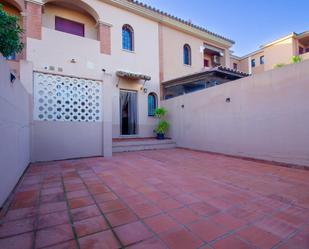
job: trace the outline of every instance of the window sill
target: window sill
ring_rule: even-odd
[[[187,64],[182,64],[187,67],[192,68],[192,63],[191,65]]]
[[[132,50],[122,49],[123,52],[128,52],[129,53],[136,54],[134,50]]]

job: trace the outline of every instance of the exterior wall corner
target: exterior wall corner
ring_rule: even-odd
[[[28,1],[26,3],[26,10],[27,14],[26,19],[26,29],[27,37],[35,39],[41,40],[42,34],[42,6],[43,5]]]
[[[98,39],[100,42],[100,51],[102,54],[111,55],[111,25],[110,25],[103,23],[99,23],[98,32]]]

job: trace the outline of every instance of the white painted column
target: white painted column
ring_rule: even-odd
[[[233,68],[231,66],[230,59],[231,61],[230,57],[230,53],[229,49],[225,49],[224,54],[225,63],[225,67],[229,68]]]
[[[33,135],[32,137],[33,131],[33,104],[34,106],[33,99],[33,63],[26,60],[20,60],[20,81],[23,86],[29,95],[29,123],[30,127],[29,128],[29,162],[33,162],[33,157],[34,159],[33,152]]]
[[[248,72],[251,76],[252,72],[252,68],[251,61],[253,59],[250,57],[252,56],[248,57]]]
[[[106,73],[103,77],[103,98],[102,102],[103,108],[103,116],[102,114],[103,122],[103,140],[102,138],[103,145],[103,149],[102,153],[104,157],[112,157],[112,110],[113,92],[112,75]]]

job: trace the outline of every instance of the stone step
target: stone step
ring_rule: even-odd
[[[169,139],[162,140],[152,139],[139,140],[139,139],[134,140],[133,138],[132,140],[128,139],[128,140],[124,139],[123,141],[114,141],[113,144],[113,152],[127,152],[136,151],[153,150],[166,149],[175,148],[176,144],[173,140]]]

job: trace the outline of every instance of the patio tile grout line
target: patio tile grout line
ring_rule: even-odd
[[[199,236],[195,235],[196,236],[203,241],[203,245],[201,245],[201,247],[206,246],[204,245],[210,246],[217,242],[218,241],[236,233],[241,230],[246,228],[254,224],[259,221],[272,216],[272,214],[280,211],[288,207],[284,207],[274,210],[271,215],[270,213],[269,215],[265,214],[263,217],[256,219],[251,222],[247,223],[243,226],[239,227],[239,228],[232,231],[231,230],[219,237],[214,240],[208,242],[200,238]],[[156,216],[161,214],[165,214],[167,215],[179,225],[183,227],[192,232],[192,230],[187,226],[188,224],[182,224],[180,223],[173,217],[168,213],[169,210],[165,211],[161,210],[162,211],[161,213],[146,217],[147,218],[155,217]],[[190,205],[180,203],[184,206],[170,210],[176,210],[181,209],[185,207],[190,209],[191,211],[199,216],[196,212],[189,207]],[[106,183],[99,177],[103,184],[107,186],[120,200],[122,200],[121,196],[120,196],[114,192],[108,184],[104,184]],[[150,228],[147,230],[149,230],[156,236],[153,236],[157,238],[165,244],[155,232]],[[239,239],[249,245],[253,245],[251,243],[236,235]],[[148,201],[156,206],[155,202],[146,198],[142,192],[141,195],[145,197],[147,200]],[[135,213],[130,206],[127,205],[126,202],[122,201],[125,205],[129,209],[134,213]],[[239,204],[241,205],[236,205],[230,208],[235,208],[244,206],[246,204]],[[208,216],[200,216],[206,221],[210,218],[209,214]],[[168,194],[167,193],[168,197],[165,199],[170,198],[179,202],[179,201]],[[140,221],[148,228],[147,224],[143,223],[145,218],[141,218]],[[255,199],[254,200],[254,201],[263,199],[263,196],[261,196]],[[226,213],[226,210],[225,210],[218,212],[221,213]],[[138,242],[133,244],[127,246],[131,246],[141,242],[141,241]],[[202,203],[208,203],[204,201],[203,201],[198,198]],[[223,225],[217,224],[221,227],[225,228]],[[286,205],[293,206],[293,204],[292,204],[288,204]],[[298,232],[299,231],[295,231],[292,235]],[[196,222],[191,222],[193,223],[188,223],[190,224],[194,224]]]
[[[159,236],[154,232],[153,232],[151,228],[149,228],[147,224],[144,223],[144,218],[140,218],[139,216],[135,214],[134,210],[125,202],[122,199],[119,195],[115,193],[109,185],[105,183],[103,179],[100,178],[102,177],[97,176],[104,185],[106,185],[113,194],[118,197],[119,201],[120,199],[123,204],[140,220],[137,221],[139,221],[146,227],[148,231],[150,231],[153,236],[161,242],[168,248],[165,242],[161,240]],[[144,241],[145,240],[142,240],[128,245],[123,248],[126,248],[135,245]],[[95,173],[92,168],[90,169]],[[127,224],[122,224],[125,225]],[[148,237],[147,239],[149,239]]]
[[[238,235],[237,236],[237,232],[256,224],[256,223],[265,219],[268,218],[272,217],[273,215],[274,214],[283,210],[288,207],[280,207],[282,208],[278,208],[271,213],[269,214],[265,214],[265,216],[255,219],[251,222],[245,223],[247,224],[238,228],[228,234],[226,234],[210,242],[209,245],[213,245],[218,241],[227,237],[231,235],[234,235],[239,239],[247,244],[252,245],[250,242]],[[280,241],[276,244],[281,243],[282,239],[280,237]],[[273,234],[270,232],[266,231],[263,229],[265,232]],[[298,231],[294,231],[292,234],[296,233]],[[307,224],[303,224],[304,227]],[[290,203],[289,207],[292,206]],[[295,230],[297,230],[296,227]],[[274,248],[274,247],[275,246],[271,247]],[[286,224],[285,221],[284,223]],[[253,246],[255,246],[254,244]]]
[[[288,207],[283,207],[275,210],[270,214],[254,220],[252,222],[246,223],[246,225],[239,227],[239,228],[232,231],[229,231],[225,234],[219,237],[214,240],[208,242],[200,238],[199,236],[195,235],[195,236],[203,241],[203,245],[201,245],[201,247],[206,246],[204,245],[210,246],[217,242],[218,241],[236,233],[241,230],[246,228],[254,224],[259,221],[272,216],[272,214],[278,212],[283,209]],[[155,217],[156,216],[161,214],[165,214],[167,215],[179,225],[187,230],[188,230],[194,234],[192,230],[187,226],[188,224],[183,224],[180,223],[173,217],[168,213],[169,209],[165,211],[161,210],[162,212],[161,213],[146,217],[147,218]],[[127,205],[125,201],[122,200],[122,197],[115,193],[110,186],[103,181],[100,177],[98,177],[103,184],[107,186],[110,190],[113,193],[124,203],[127,208],[135,214],[134,210]],[[171,210],[176,210],[184,208],[184,207],[190,209],[191,211],[199,216],[195,211],[191,209],[189,204],[184,204],[180,202],[176,199],[167,193],[163,192],[169,196],[165,199],[169,198],[174,200],[182,204],[183,206]],[[155,237],[165,244],[155,232],[144,223],[145,218],[141,218],[140,220],[155,236],[153,237]],[[143,193],[139,193],[145,197],[147,201],[155,205],[156,206],[155,202],[153,200],[149,200]],[[249,245],[253,245],[237,235],[236,235],[238,238],[244,242]],[[260,196],[256,198],[255,197],[254,201],[260,200],[268,196]],[[203,220],[208,220],[210,217],[210,215],[206,216],[201,216]],[[246,204],[240,204],[232,207],[230,208],[235,208],[244,206]],[[220,213],[226,213],[227,210],[220,210],[219,214]],[[129,246],[131,246],[141,242],[140,240],[139,242],[128,245]],[[196,199],[198,199],[203,203],[208,203],[198,198]],[[286,205],[292,206],[294,205],[290,203]],[[225,227],[219,224],[218,223],[219,226],[224,228]],[[196,222],[191,222],[189,224],[193,224]],[[292,235],[298,232],[296,230]],[[241,190],[246,192],[248,191],[246,190]],[[95,172],[94,173],[96,176]]]
[[[36,239],[38,228],[39,222],[40,212],[39,212],[41,204],[41,198],[42,194],[43,184],[45,177],[45,175],[41,176],[42,180],[41,178],[42,183],[41,181],[39,189],[39,195],[36,206],[36,212],[34,224],[33,237],[32,249],[36,249]]]
[[[258,196],[247,202],[243,202],[242,204],[233,206],[227,209],[219,209],[221,214],[227,213],[228,215],[228,211],[235,208],[245,206],[249,202],[254,202],[260,201],[266,198],[270,200],[279,202],[284,205],[273,210],[269,213],[263,212],[263,217],[257,218],[234,230],[206,244],[210,247],[218,241],[223,239],[231,235],[235,234],[235,237],[248,244],[253,245],[251,243],[247,243],[248,241],[243,238],[236,233],[241,230],[251,226],[261,221],[273,216],[279,212],[286,209],[290,207],[298,207],[305,210],[309,210],[306,207],[300,206],[293,202],[289,203],[282,201],[279,199],[261,195],[257,192]],[[44,181],[42,180],[40,187],[38,199],[35,205],[36,209],[34,225],[33,230],[33,238],[34,236],[33,244],[34,242],[33,248],[35,247],[36,233],[41,229],[38,229],[38,223],[40,215],[39,212],[41,203],[42,193],[42,186],[44,185]],[[287,241],[292,237],[301,232],[304,227],[309,224],[309,222],[304,222],[301,226],[295,227],[294,231],[288,235],[280,239],[280,241],[271,248],[274,249],[283,244]],[[119,198],[130,211],[133,211],[131,207],[127,204],[123,197],[115,193],[109,185],[105,183],[101,176],[98,175],[89,164],[89,169],[91,169],[97,179],[98,179],[113,193]],[[101,210],[97,202],[94,198],[95,194],[92,194],[89,190],[87,185],[84,180],[78,172],[78,175],[87,189],[99,210],[101,214],[106,219],[104,214]],[[157,214],[138,220],[142,223],[147,227],[149,231],[153,231],[142,221],[147,218],[153,217],[162,214],[166,214],[178,223],[174,218],[169,215],[169,211],[163,211],[162,209],[160,214]],[[180,209],[185,207],[190,209],[193,213],[197,213],[191,209],[188,204],[180,203],[184,206],[171,210],[175,210]],[[163,193],[167,194],[167,198],[169,198],[180,202],[173,196],[166,193],[159,188],[158,190]],[[137,191],[137,193],[144,197],[150,203],[155,203],[155,201],[148,199],[145,194]],[[71,211],[66,193],[65,194],[66,204],[68,209],[68,213]],[[64,193],[65,191],[64,178],[65,177],[61,176],[61,182],[63,187]],[[205,203],[214,207],[218,207],[211,204],[208,204],[208,202],[197,198],[200,202]],[[203,220],[207,220],[212,216],[208,215],[206,216],[200,216]],[[222,187],[227,187],[229,186],[228,182],[223,184],[221,183]],[[241,191],[249,192],[248,189],[237,188]],[[141,242],[146,240],[142,240],[131,244],[127,246],[134,245]],[[181,225],[192,232],[187,226],[187,224]],[[284,220],[280,220],[286,224],[291,224]],[[154,237],[158,237],[154,231],[153,233]],[[156,188],[156,184],[149,184]],[[70,225],[74,227],[73,220]],[[42,175],[43,180],[47,175]],[[214,181],[216,184],[220,184],[220,182]],[[208,181],[213,181],[210,177]],[[17,235],[8,236],[8,237],[13,237]],[[196,222],[196,221],[189,223],[192,224]],[[271,233],[271,232],[265,230],[266,232]],[[21,235],[28,232],[23,232]],[[126,184],[127,188],[130,186]],[[230,185],[234,188],[236,186]],[[206,245],[202,245],[201,248],[205,246]],[[120,226],[114,226],[115,228]],[[190,193],[190,195],[195,192]],[[91,234],[96,234],[96,232]],[[160,242],[162,240],[159,238]],[[78,237],[77,242],[78,244]]]
[[[125,248],[117,234],[114,230],[113,227],[107,218],[104,213],[101,209],[98,203],[89,189],[87,185],[82,177],[77,170],[77,173],[79,177],[82,181],[87,190],[94,202],[100,213],[103,217],[109,228],[113,234],[119,244],[121,249]],[[95,234],[97,233],[92,233]]]
[[[75,242],[76,242],[77,248],[78,249],[80,249],[80,246],[76,230],[74,224],[71,211],[68,200],[67,195],[66,187],[65,186],[63,176],[61,173],[61,181],[64,192],[65,202],[66,202],[68,217],[69,215],[70,224],[73,234]]]
[[[192,230],[188,227],[187,226],[188,224],[184,224],[180,223],[173,217],[168,213],[168,211],[173,210],[179,210],[185,207],[192,211],[195,214],[205,220],[206,220],[210,217],[208,216],[202,216],[200,215],[189,207],[191,205],[185,204],[184,204],[180,202],[169,194],[163,191],[161,191],[169,196],[166,199],[170,198],[182,204],[183,206],[174,209],[166,210],[167,211],[159,209],[162,211],[158,214],[155,214],[144,218],[140,218],[140,220],[148,229],[148,230],[152,231],[156,238],[158,239],[165,244],[157,234],[158,233],[154,232],[151,228],[148,228],[148,225],[144,223],[144,219],[152,218],[161,214],[164,214],[171,218],[174,221],[180,226],[193,233],[195,237],[199,238],[203,243],[201,247],[208,245],[210,245],[210,242],[208,242],[202,239],[198,236],[194,234]],[[144,194],[145,193],[140,193],[147,201],[153,204],[157,207],[155,201],[151,200],[148,199]],[[122,200],[121,196],[117,195],[106,183],[101,179],[101,180],[118,198]],[[228,234],[224,234],[227,236],[221,236],[220,239],[224,238],[232,234],[231,230]],[[127,207],[134,213],[135,213],[133,209],[124,202]],[[202,203],[206,203],[205,201],[201,200],[198,198]],[[171,229],[171,231],[178,230],[176,229]],[[196,222],[192,222],[189,224],[194,224]],[[160,233],[163,234],[167,232],[167,231]],[[193,204],[195,203],[190,203]],[[133,245],[128,245],[131,246]]]
[[[288,240],[294,236],[298,233],[302,231],[302,229],[308,225],[309,225],[309,221],[305,223],[301,225],[301,226],[288,236],[279,241],[278,243],[274,245],[271,249],[275,249],[279,247],[281,245],[288,241]]]
[[[175,210],[179,210],[183,208],[187,208],[199,217],[200,217],[204,220],[207,221],[211,215],[200,215],[195,211],[190,208],[190,204],[195,204],[193,203],[183,204],[175,198],[169,194],[164,191],[161,192],[166,193],[168,197],[164,199],[166,199],[170,198],[182,204],[183,206],[177,208],[166,210],[161,210],[162,212],[158,214],[156,214],[143,218],[140,219],[143,221],[147,218],[151,218],[157,216],[161,214],[164,214],[171,218],[174,221],[181,227],[185,228],[186,230],[191,232],[204,243],[200,246],[202,247],[207,245],[209,246],[212,241],[208,242],[204,240],[195,234],[187,225],[196,223],[196,221],[187,224],[183,224],[169,214],[169,211]],[[151,200],[148,199],[144,194],[145,193],[140,193],[147,201],[153,204],[157,207],[155,201]],[[225,234],[227,236],[220,236],[220,239],[224,238],[234,233],[230,231]],[[200,202],[204,203],[208,203],[204,201],[198,198],[197,198]],[[225,213],[226,210],[222,211],[220,210],[219,214],[220,213]],[[232,208],[235,208],[240,206],[242,205],[237,205]],[[167,231],[160,233],[163,234],[169,232]],[[172,229],[169,231],[173,231],[178,229]],[[160,238],[159,236],[157,237],[164,243]],[[142,223],[144,224],[148,227],[144,222]],[[218,226],[222,227],[222,224]],[[130,208],[133,212],[135,211]],[[156,236],[157,234],[153,231]],[[152,231],[151,227],[150,230]],[[128,206],[127,203],[126,206]],[[116,195],[119,197],[117,194]]]
[[[170,215],[168,211],[177,210],[179,210],[183,208],[187,208],[191,210],[194,214],[198,215],[197,213],[192,210],[185,204],[181,203],[183,206],[177,208],[166,210],[162,210],[156,205],[155,201],[151,200],[148,199],[143,193],[140,194],[148,201],[153,204],[157,207],[162,211],[161,213],[152,215],[141,219],[143,222],[144,225],[144,220],[147,219],[152,218],[159,215],[164,214],[168,216],[170,218],[181,227],[186,229],[193,233],[186,225],[181,223],[176,219]],[[203,243],[204,244],[200,246],[204,246],[208,244],[205,240],[202,239],[198,236],[194,234],[194,236],[200,239]],[[168,194],[167,193],[168,197],[164,199],[166,199],[170,198],[180,203],[180,202]],[[163,243],[165,244],[157,234],[153,231]],[[163,234],[169,232],[167,231],[165,231],[160,234]],[[171,229],[170,231],[174,231],[178,229]],[[193,224],[195,222],[193,222],[189,224]],[[148,227],[146,223],[145,225]],[[151,227],[150,229],[152,230]]]
[[[254,219],[253,221],[249,222],[242,226],[234,230],[229,230],[228,228],[228,232],[214,240],[208,242],[200,238],[199,236],[195,235],[196,236],[203,241],[203,245],[201,247],[206,246],[204,245],[210,246],[214,244],[218,241],[225,238],[235,234],[240,240],[249,245],[253,245],[251,243],[238,236],[236,233],[241,230],[251,226],[255,224],[256,222],[261,221],[268,217],[270,217],[275,213],[279,212],[290,206],[295,206],[291,203],[286,203],[279,201],[280,202],[288,205],[287,207],[283,207],[275,209],[271,214],[264,214],[264,216],[260,218]],[[183,204],[183,206],[178,208],[172,209],[173,210],[177,210],[185,207],[189,209],[194,213],[199,216],[206,221],[209,220],[209,219],[211,215],[203,216],[200,215],[190,208],[188,204]],[[187,225],[189,224],[183,224],[180,223],[171,216],[169,215],[168,211],[162,211],[160,214],[166,214],[178,224],[193,233],[193,232]],[[257,196],[259,197],[253,199],[253,201],[257,201],[262,199],[265,198],[269,198],[266,196]],[[233,206],[232,205],[231,209],[237,208],[245,206],[245,204],[241,204]],[[155,202],[151,200],[148,200],[148,199],[142,192],[141,195],[145,197],[147,200],[148,201],[156,206]],[[169,197],[165,199],[170,198],[174,200],[179,202],[178,200],[166,193]],[[219,213],[225,214],[227,210],[223,210],[222,212],[221,209]],[[145,218],[150,218],[159,215],[159,214],[156,214]],[[198,198],[202,203],[206,203],[208,202],[202,200]],[[226,227],[220,224],[218,224],[218,225],[223,228],[227,228]],[[141,219],[142,223],[146,225],[148,227],[143,221],[145,219]],[[131,211],[135,212],[130,207],[129,207]],[[121,197],[116,194],[117,198]],[[106,185],[102,179],[100,180]],[[193,224],[197,222],[191,222],[193,223],[188,223]],[[241,190],[246,192],[248,191],[246,190]],[[298,232],[296,230],[293,234]],[[124,205],[128,206],[126,203]],[[112,192],[115,194],[113,190]],[[271,198],[268,199],[272,200]],[[156,235],[155,231],[154,234]],[[163,193],[165,193],[164,190]],[[160,241],[162,241],[161,238]],[[111,189],[109,186],[108,187]]]

